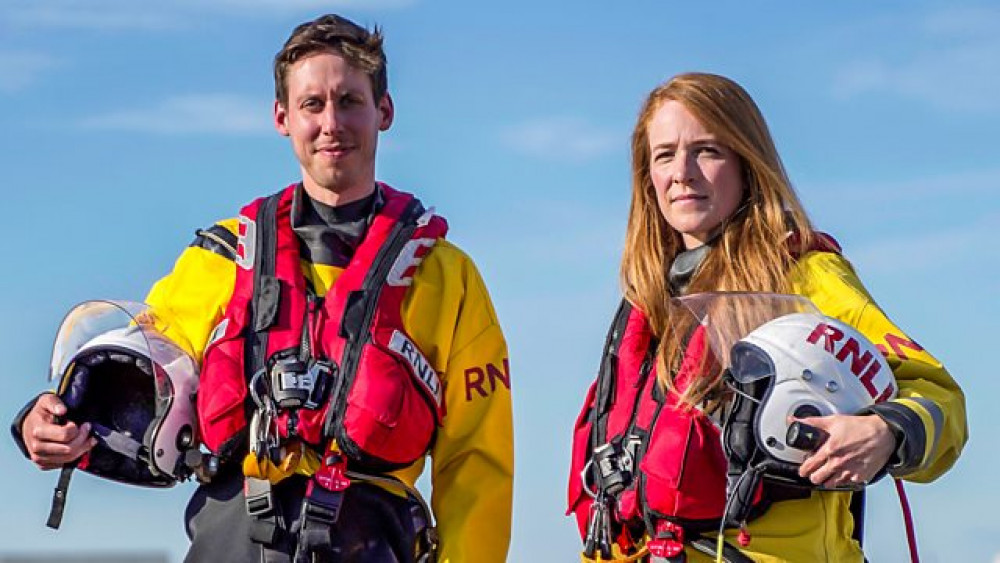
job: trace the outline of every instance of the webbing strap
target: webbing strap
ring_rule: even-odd
[[[591,452],[595,448],[605,443],[607,438],[607,423],[610,413],[616,386],[618,354],[632,308],[628,301],[623,299],[619,306],[607,335],[600,369],[595,397],[594,421],[590,447]]]
[[[267,329],[272,326],[277,318],[280,295],[280,281],[275,277],[277,237],[277,210],[283,191],[267,198],[257,209],[253,273],[253,293],[249,303],[248,318],[250,322],[244,343],[244,356],[246,360],[245,376],[249,379],[266,369],[268,337]],[[278,521],[278,504],[274,501],[270,484],[267,480],[245,477],[244,490],[247,511],[251,518],[250,534],[253,541],[269,546],[275,544],[283,533]]]
[[[854,528],[851,536],[858,542],[859,546],[863,547],[865,507],[865,491],[863,490],[855,492],[851,495],[850,508],[850,512],[854,521]]]
[[[321,555],[332,552],[331,529],[338,519],[344,496],[344,490],[332,490],[320,485],[315,476],[309,484],[302,507],[301,520],[301,528],[298,534],[298,542],[295,553],[294,562],[308,562],[313,554]]]
[[[113,430],[95,422],[91,422],[91,430],[94,437],[96,437],[101,444],[108,449],[134,460],[140,460],[140,454],[145,451],[142,444],[126,434]]]
[[[248,360],[247,376],[252,377],[260,371],[266,369],[266,361],[268,336],[267,329],[274,324],[277,318],[280,299],[280,281],[275,277],[277,237],[277,210],[283,191],[267,198],[258,208],[256,220],[257,227],[253,272],[253,293],[249,306],[248,316],[252,323],[251,330],[247,336],[245,356]]]
[[[46,525],[52,529],[59,529],[63,516],[68,489],[73,472],[77,466],[77,462],[75,461],[63,466],[61,470],[59,479],[53,495],[49,516]]]

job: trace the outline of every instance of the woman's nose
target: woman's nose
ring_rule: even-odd
[[[676,155],[674,161],[674,168],[671,179],[673,183],[677,183],[686,185],[690,184],[694,180],[697,167],[692,156],[686,153]]]

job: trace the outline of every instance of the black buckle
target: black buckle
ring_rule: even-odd
[[[599,489],[612,496],[617,494],[626,487],[631,480],[632,461],[627,452],[623,452],[618,441],[612,441],[597,447],[593,451],[594,466],[597,471]]]
[[[303,505],[303,518],[310,523],[314,522],[327,525],[332,525],[337,521],[343,500],[343,491],[330,491],[320,486],[314,484],[314,481],[310,481]]]
[[[315,409],[325,403],[328,394],[334,377],[337,371],[336,365],[328,360],[316,360],[310,366],[308,370],[312,380],[312,386],[308,396],[303,405],[304,408],[311,409]]]

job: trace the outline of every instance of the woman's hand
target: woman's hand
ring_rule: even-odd
[[[895,437],[884,420],[876,415],[829,415],[831,416],[801,418],[800,421],[826,431],[829,435],[825,442],[802,463],[798,474],[815,484],[827,488],[865,485],[883,469],[896,447]]]

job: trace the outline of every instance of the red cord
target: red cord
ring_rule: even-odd
[[[893,479],[900,502],[904,518],[911,563],[919,563],[919,558],[917,550],[917,544],[910,506],[901,480]]]

